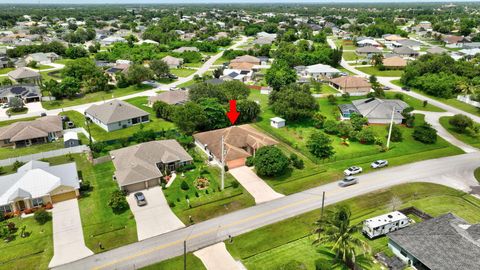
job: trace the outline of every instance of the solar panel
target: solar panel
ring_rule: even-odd
[[[21,95],[23,92],[27,91],[26,88],[22,87],[12,87],[10,91],[14,94],[19,95]]]

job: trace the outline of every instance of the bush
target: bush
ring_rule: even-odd
[[[184,179],[181,184],[181,189],[185,191],[190,189],[189,185],[188,184]]]
[[[238,188],[240,185],[241,184],[237,181],[236,180],[232,181],[232,187],[234,188]]]
[[[245,165],[249,167],[254,166],[254,157],[252,156],[250,156],[246,158]]]
[[[80,184],[80,191],[89,191],[91,187],[91,185],[89,181],[84,179],[83,179],[81,183]]]
[[[430,124],[426,123],[423,124],[414,128],[414,133],[413,131],[412,137],[416,140],[426,144],[434,144],[437,140],[437,131],[433,128],[432,128]]]
[[[51,219],[51,215],[44,209],[42,208],[38,210],[34,213],[34,219],[41,225],[45,224],[47,222]]]
[[[189,171],[196,168],[196,166],[192,163],[193,164],[188,164],[180,167],[176,169],[176,172],[180,173],[183,172]]]
[[[176,202],[169,202],[169,206],[172,208],[176,206],[175,203]]]
[[[394,142],[401,142],[403,139],[402,133],[400,128],[397,125],[393,124],[392,128],[391,137],[391,141]],[[389,133],[390,126],[391,125],[387,125],[386,127],[387,133],[388,131]],[[388,133],[387,134],[387,139],[388,137]]]
[[[474,124],[473,120],[467,116],[462,114],[457,114],[455,115],[449,119],[449,124],[453,126],[459,133],[465,133],[465,130],[468,128],[472,128]]]
[[[325,124],[326,117],[320,113],[315,113],[312,118],[313,122],[313,126],[318,129],[322,129],[324,126],[324,122]]]
[[[116,190],[111,193],[110,198],[108,204],[109,208],[110,206],[114,212],[121,212],[129,208],[124,192],[120,190]]]
[[[395,93],[394,97],[395,99],[404,100],[404,95],[400,93]]]
[[[333,105],[336,105],[337,104],[337,100],[336,96],[332,95],[328,95],[327,98],[329,103]]]
[[[335,151],[332,145],[332,141],[329,136],[320,131],[315,131],[317,132],[312,133],[308,139],[306,143],[306,146],[310,152],[310,153],[314,155],[315,157],[324,159],[332,157],[335,153]]]
[[[199,197],[199,194],[196,190],[195,192],[195,196],[198,197]]]
[[[16,170],[25,164],[24,162],[19,162],[21,161],[16,160],[13,164],[12,166],[14,171],[18,171]]]
[[[332,120],[326,120],[323,126],[325,133],[329,134],[334,135],[338,133],[338,128],[337,130],[338,124],[336,121]]]
[[[290,156],[290,160],[293,167],[297,169],[303,169],[304,167],[304,163],[302,159],[298,158],[298,156],[294,153],[293,152]]]
[[[357,139],[360,143],[367,144],[372,144],[374,143],[376,139],[376,135],[374,131],[373,130],[369,128],[366,128],[362,130],[357,134]]]
[[[261,176],[277,176],[283,174],[288,167],[289,163],[289,160],[285,154],[281,150],[274,146],[266,146],[258,149],[256,155],[254,163],[257,174]]]

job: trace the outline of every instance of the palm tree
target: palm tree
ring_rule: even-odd
[[[471,84],[473,83],[462,81],[460,81],[457,86],[456,88],[464,95],[467,96],[474,96],[479,91],[478,86]]]
[[[315,223],[317,227],[315,231],[317,238],[314,242],[314,244],[323,246],[318,252],[322,253],[331,266],[339,266],[344,265],[340,268],[349,269],[354,269],[355,266],[365,265],[368,261],[364,255],[367,253],[367,246],[365,242],[359,238],[361,228],[360,224],[351,225],[351,210],[346,206],[341,205],[336,207],[329,211]],[[358,249],[359,250],[363,251],[363,254],[357,254]]]

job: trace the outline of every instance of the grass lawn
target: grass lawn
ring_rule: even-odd
[[[13,111],[11,108],[7,110],[7,116],[8,114],[13,115],[17,115],[26,114],[28,112],[28,108],[27,107],[23,107],[21,110],[17,111]]]
[[[224,191],[220,192],[220,169],[217,167],[205,165],[206,155],[200,150],[195,148],[190,150],[190,154],[194,159],[195,169],[184,173],[184,176],[178,174],[172,185],[164,191],[165,196],[175,214],[186,224],[190,223],[189,218],[190,214],[195,222],[199,222],[243,208],[255,205],[254,199],[249,193],[245,191],[241,185],[235,187],[232,185],[236,180],[227,172],[225,176],[225,187]],[[201,175],[209,180],[210,185],[208,189],[198,190],[194,185],[194,181]],[[181,189],[181,184],[184,180],[189,185],[189,189],[185,191]],[[189,207],[186,200],[186,196],[188,196],[192,207]],[[172,203],[176,204],[172,207]]]
[[[170,69],[170,72],[175,75],[179,77],[187,77],[191,75],[197,71],[198,70],[185,68],[180,68],[178,69]]]
[[[335,180],[341,177],[343,169],[353,165],[362,166],[365,171],[369,171],[371,162],[378,159],[388,159],[390,165],[399,165],[427,159],[464,153],[459,149],[451,145],[440,137],[436,144],[428,145],[415,141],[412,137],[413,129],[401,126],[404,141],[391,143],[391,149],[387,152],[381,152],[379,146],[361,144],[357,142],[351,142],[349,147],[342,145],[342,139],[336,136],[331,136],[336,154],[334,158],[325,161],[319,160],[312,156],[306,147],[306,140],[312,132],[316,130],[309,121],[297,123],[287,123],[286,128],[276,129],[270,126],[269,119],[276,115],[267,107],[268,97],[252,91],[250,98],[260,102],[262,109],[261,118],[254,126],[280,141],[280,147],[288,153],[295,152],[305,161],[305,169],[288,172],[283,176],[274,178],[265,178],[266,182],[272,186],[276,191],[285,194],[291,194]],[[321,113],[329,119],[336,119],[337,106],[329,103],[326,98],[318,99]],[[387,132],[386,125],[370,125],[379,137],[386,141]],[[424,120],[424,115],[416,115],[416,125],[421,124]],[[346,103],[350,102],[340,98],[337,103]],[[351,97],[351,100],[358,99],[363,97]]]
[[[115,89],[108,93],[103,91],[94,93],[90,93],[78,98],[70,99],[65,99],[52,101],[48,101],[42,102],[43,108],[48,110],[62,108],[89,103],[115,98],[128,95],[133,94],[137,92],[144,91],[151,89],[153,87],[146,85],[142,85],[140,86],[134,85],[124,88],[119,88]]]
[[[10,72],[11,71],[15,70],[15,68],[4,68],[0,69],[0,74],[6,74]]]
[[[480,183],[480,167],[478,168],[474,171],[474,175],[478,182]]]
[[[193,67],[198,68],[202,66],[203,64],[202,62],[198,62],[196,63],[184,63],[183,66],[186,67]]]
[[[219,58],[214,62],[214,65],[221,65],[225,63],[230,61],[230,60],[223,56]]]
[[[9,147],[1,147],[0,150],[0,160],[10,158],[26,155],[34,154],[64,148],[64,144],[62,139],[59,140],[54,142],[39,144],[27,147],[16,148],[16,149]]]
[[[236,258],[240,259],[248,269],[258,269],[262,270],[281,269],[283,265],[293,260],[297,260],[305,265],[307,269],[315,269],[314,264],[315,260],[319,258],[312,243],[313,239],[312,232],[314,225],[320,214],[320,210],[316,210],[253,231],[236,237],[232,243],[226,243],[228,251]],[[451,212],[472,223],[480,222],[479,210],[480,212],[480,201],[472,196],[450,188],[439,185],[424,183],[413,183],[394,187],[347,200],[341,203],[347,205],[351,208],[354,223],[359,223],[366,219],[391,211],[387,203],[395,196],[401,199],[403,203],[400,208],[414,206],[433,216],[437,216]],[[369,245],[373,254],[384,251],[387,255],[392,255],[387,246],[388,239],[384,237],[378,238],[372,241],[361,236]],[[380,265],[375,265],[372,269],[380,269]],[[327,209],[333,207],[328,205]]]
[[[174,124],[172,123],[156,117],[153,111],[150,107],[146,106],[147,102],[147,97],[136,97],[125,101],[130,103],[150,113],[150,122],[138,125],[135,125],[127,128],[109,132],[106,131],[100,127],[93,123],[90,124],[90,128],[91,134],[94,139],[98,141],[104,141],[131,137],[135,132],[139,131],[142,127],[145,129],[152,129],[155,131],[168,130],[174,128]],[[77,127],[84,127],[88,132],[85,122],[85,117],[80,113],[76,111],[66,111],[60,114],[66,115],[74,122]]]
[[[312,93],[319,94],[338,94],[339,92],[328,84],[327,83],[323,83],[321,86],[321,91],[317,93],[313,88],[311,89]]]
[[[73,59],[63,58],[64,59],[59,59],[53,62],[59,64],[64,64],[64,65],[71,61],[73,61]]]
[[[442,109],[431,104],[427,104],[427,106],[423,107],[423,101],[417,99],[406,94],[398,93],[397,93],[386,91],[385,94],[387,99],[394,99],[396,94],[401,94],[403,97],[403,101],[407,103],[410,106],[416,109],[417,110],[423,111],[440,112],[444,112],[446,111]]]
[[[381,77],[398,77],[402,76],[403,72],[403,70],[384,70],[382,71],[375,67],[371,66],[372,67],[357,67],[356,69],[370,75],[373,75]]]
[[[459,133],[451,124],[450,126],[449,120],[453,117],[447,116],[445,116],[440,118],[440,124],[446,129],[455,137],[459,140],[467,144],[477,148],[480,148],[480,137],[474,137],[467,135],[469,134]]]
[[[183,88],[191,86],[195,84],[196,83],[195,80],[191,79],[193,80],[190,80],[181,84],[178,85],[179,88]]]
[[[339,48],[342,46],[343,46],[343,50],[355,50],[357,48],[353,43],[352,41],[348,40],[337,39],[336,38],[335,43],[338,49]]]
[[[57,80],[55,81],[61,80],[61,78],[60,77],[52,76],[51,77],[50,73],[54,73],[56,71],[40,71],[41,77],[43,81]]]
[[[348,61],[352,61],[359,60],[359,62],[361,62],[360,60],[364,58],[365,57],[359,56],[354,52],[352,51],[345,51],[347,52],[343,52],[342,57],[343,55],[344,60]]]
[[[174,258],[157,263],[143,268],[140,269],[142,270],[182,270],[184,269],[184,265],[183,256],[179,256]],[[187,265],[186,269],[199,270],[206,270],[205,266],[203,264],[200,259],[195,256],[191,253],[187,253]]]
[[[31,117],[19,119],[8,120],[4,121],[0,121],[0,127],[3,127],[11,124],[16,122],[25,121],[31,121],[36,119],[40,117],[38,116],[34,116],[36,117]]]
[[[7,269],[11,270],[16,269],[48,269],[48,265],[53,255],[53,244],[52,221],[49,221],[43,225],[38,224],[33,217],[23,218],[18,217],[7,220],[9,222],[14,222],[18,230],[15,234],[15,239],[9,242],[0,241],[0,250],[2,250],[2,255],[0,261],[0,269]],[[20,234],[22,226],[26,226],[26,232],[31,233],[27,238],[21,238]]]
[[[54,68],[53,66],[45,65],[40,65],[38,66],[34,69],[41,70]]]

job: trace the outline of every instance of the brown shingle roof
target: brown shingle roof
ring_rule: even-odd
[[[150,103],[153,103],[157,101],[162,101],[166,103],[171,105],[180,104],[186,102],[188,99],[188,91],[167,91],[159,94],[155,96],[150,96],[148,99]]]
[[[398,56],[395,56],[391,57],[383,59],[383,65],[387,67],[404,67],[407,65],[407,61],[404,59]]]
[[[230,62],[232,63],[238,63],[245,62],[250,63],[255,65],[260,64],[260,59],[254,56],[246,55],[241,56],[237,57]]]
[[[4,140],[8,139],[13,142],[23,140],[45,137],[50,133],[54,132],[58,132],[63,130],[62,123],[60,116],[47,116],[31,121],[26,121],[16,122],[6,127],[0,128],[0,140]]]
[[[247,62],[233,62],[231,63],[230,63],[229,67],[232,69],[246,70],[249,71],[252,69],[255,64]]]
[[[341,88],[343,89],[352,88],[370,88],[371,84],[364,79],[359,77],[351,76],[343,76],[341,77],[336,78],[329,80],[333,83],[337,85]]]

